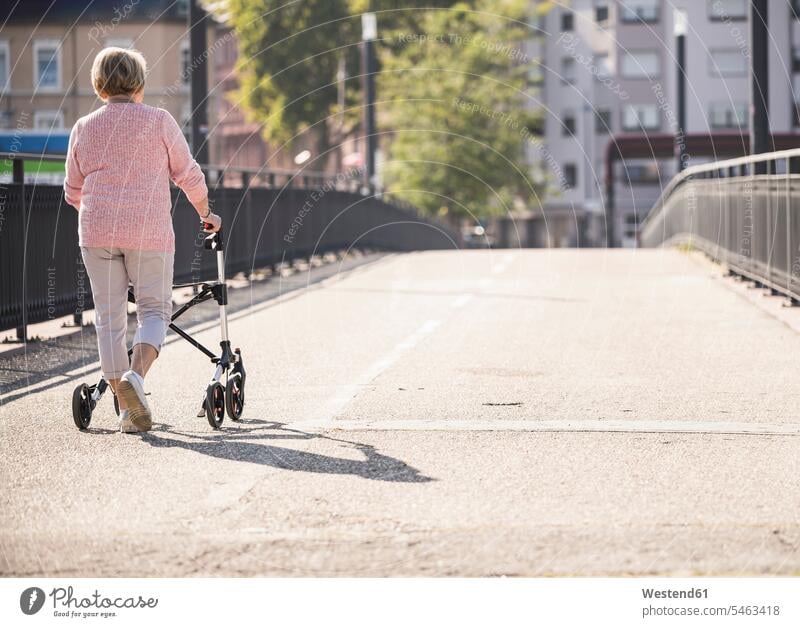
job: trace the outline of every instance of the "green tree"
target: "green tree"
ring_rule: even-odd
[[[345,59],[347,72],[351,79],[347,81],[348,101],[354,105],[359,102],[358,93],[360,88],[358,43],[361,38],[361,12],[369,10],[378,12],[378,25],[381,32],[391,32],[398,28],[411,28],[419,18],[421,6],[448,6],[453,0],[294,0],[228,0],[221,7],[230,18],[240,45],[238,69],[240,88],[237,100],[242,103],[252,119],[262,124],[265,138],[270,141],[285,142],[314,124],[320,130],[319,136],[323,143],[328,136],[328,123],[324,121],[336,111],[338,96],[336,80],[340,59]],[[358,113],[350,117],[351,121],[358,121]]]
[[[540,112],[530,108],[531,98],[525,93],[528,61],[518,45],[531,36],[525,21],[527,2],[523,0],[477,0],[455,4],[450,10],[424,12],[420,26],[426,37],[408,41],[384,54],[379,86],[379,123],[383,131],[391,135],[384,175],[387,189],[429,212],[456,217],[468,215],[484,216],[510,210],[515,199],[527,200],[536,190],[524,158],[526,141],[532,139],[541,118]]]
[[[328,116],[337,98],[336,76],[339,56],[347,53],[348,48],[336,49],[354,41],[355,21],[346,2],[339,0],[304,0],[297,2],[282,0],[230,0],[227,8],[239,42],[238,72],[240,81],[240,92],[237,96],[251,117],[263,125],[265,139],[283,143],[298,133]]]

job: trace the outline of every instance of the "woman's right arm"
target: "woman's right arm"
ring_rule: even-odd
[[[222,221],[219,215],[212,213],[207,195],[206,198],[198,204],[194,205],[204,225],[210,225],[210,228],[206,229],[207,231],[216,232],[220,229]]]
[[[73,127],[70,134],[68,149],[65,165],[65,172],[64,191],[66,201],[77,210],[80,208],[82,189],[84,181],[84,176],[80,169],[76,154],[76,147],[79,130],[77,122]]]

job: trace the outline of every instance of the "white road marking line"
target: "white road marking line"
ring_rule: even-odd
[[[646,433],[725,434],[779,435],[800,436],[800,423],[761,423],[698,421],[574,420],[541,421],[531,420],[497,420],[477,421],[461,420],[387,420],[383,421],[353,420],[336,421],[333,425],[319,421],[305,421],[287,425],[306,428],[332,428],[347,431],[434,431],[557,432],[568,433],[591,432]]]
[[[507,267],[513,260],[513,254],[508,253],[503,256],[502,260],[498,262],[492,267],[491,272],[494,274],[499,274],[505,271]]]
[[[396,362],[403,354],[416,346],[423,338],[431,333],[441,324],[441,320],[431,319],[422,324],[420,328],[394,347],[389,353],[369,366],[354,382],[343,387],[328,401],[322,411],[318,415],[317,419],[309,421],[303,421],[304,424],[313,422],[316,426],[332,426],[334,420],[345,408],[356,395],[360,389],[371,382]]]
[[[460,308],[467,304],[474,298],[474,294],[468,293],[460,296],[451,303],[451,308],[456,309]]]

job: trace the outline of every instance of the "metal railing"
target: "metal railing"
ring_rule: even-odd
[[[745,277],[791,299],[793,303],[800,301],[800,148],[726,160],[690,167],[678,175],[668,184],[641,227],[639,240],[643,246],[651,247],[682,243],[698,248],[723,265],[732,273]]]
[[[271,171],[275,178],[270,181],[270,171],[210,166],[203,169],[222,172],[222,176],[209,175],[209,195],[213,210],[223,216],[227,240],[226,271],[228,275],[354,248],[400,251],[452,248],[459,245],[459,234],[446,224],[422,215],[409,205],[336,188],[337,175],[319,173]],[[61,186],[25,183],[24,160],[59,160],[50,156],[0,153],[0,157],[13,160],[13,183],[0,183],[0,330],[17,329],[18,338],[27,338],[27,325],[74,314],[78,322],[82,311],[92,307],[90,284],[82,264],[77,237],[77,211],[65,202]],[[203,236],[196,213],[184,195],[172,189],[172,210],[176,244],[175,283],[203,281],[216,275],[214,259],[202,254]],[[287,178],[278,186],[281,177]]]
[[[245,186],[249,185],[275,188],[298,187],[302,188],[322,185],[334,175],[324,172],[299,169],[264,168],[228,166],[210,164],[201,166],[207,176],[210,185],[217,187],[222,186]],[[64,163],[65,155],[43,154],[6,151],[0,151],[0,161],[12,161],[12,182],[19,183],[24,182],[25,172],[25,162],[57,162]]]

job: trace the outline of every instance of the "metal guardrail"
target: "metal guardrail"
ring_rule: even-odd
[[[257,186],[274,187],[310,187],[324,184],[333,175],[329,173],[300,169],[262,168],[216,165],[211,164],[201,166],[208,176],[209,182],[216,186],[247,183]],[[12,181],[18,183],[23,182],[24,174],[24,165],[25,161],[64,162],[65,155],[27,153],[22,152],[0,151],[0,161],[9,161],[13,162],[12,171]]]
[[[270,187],[269,177],[261,178],[266,171],[212,166],[204,168],[224,172],[208,185],[213,210],[223,216],[227,237],[226,268],[227,275],[353,248],[401,251],[450,248],[459,245],[459,234],[441,222],[425,217],[405,203],[386,202],[376,197],[335,189],[336,174],[273,171],[274,177],[288,177],[282,186]],[[50,156],[0,153],[13,161],[13,183],[0,186],[0,330],[17,329],[18,338],[26,338],[28,325],[74,313],[78,322],[82,311],[93,307],[89,282],[83,267],[77,240],[77,211],[65,202],[61,186],[24,183],[24,160],[59,160]],[[175,283],[202,281],[216,276],[214,259],[202,253],[204,236],[195,212],[184,195],[172,189],[173,225],[176,237]],[[229,187],[224,182],[234,179],[237,186]]]
[[[687,243],[703,251],[716,261],[726,266],[731,273],[741,275],[790,298],[794,304],[800,302],[800,148],[726,160],[690,167],[677,176],[668,184],[641,227],[639,240],[643,246],[654,247],[677,243]]]

